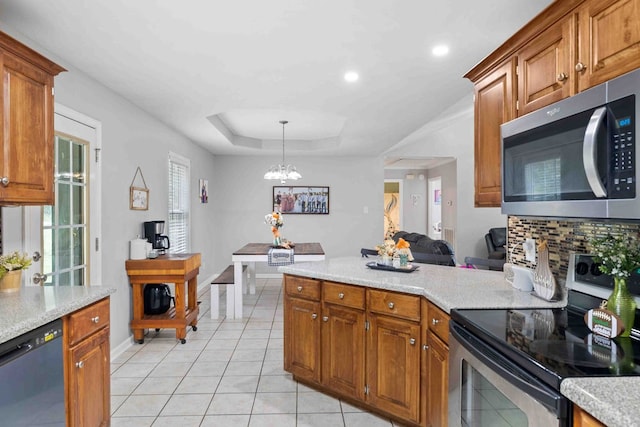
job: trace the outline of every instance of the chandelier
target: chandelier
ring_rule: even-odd
[[[288,180],[297,180],[302,178],[301,174],[297,171],[295,166],[285,164],[285,126],[289,121],[283,120],[279,122],[283,127],[282,134],[283,132],[282,141],[282,163],[276,166],[272,165],[269,169],[264,175],[264,179],[279,180],[283,184]]]

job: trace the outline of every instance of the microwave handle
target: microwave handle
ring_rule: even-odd
[[[606,191],[598,173],[596,161],[597,136],[598,130],[604,119],[607,112],[606,107],[602,106],[594,111],[590,119],[585,132],[583,143],[583,164],[587,179],[591,189],[597,198],[602,198],[607,196]]]

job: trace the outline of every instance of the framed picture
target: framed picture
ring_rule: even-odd
[[[131,186],[130,189],[130,210],[148,210],[149,194],[149,190],[146,188],[135,187]]]
[[[272,210],[278,212],[285,214],[329,214],[329,187],[299,186],[273,186],[272,201]]]
[[[200,179],[199,182],[199,197],[201,204],[208,203],[208,180]]]

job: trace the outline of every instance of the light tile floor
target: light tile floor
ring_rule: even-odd
[[[281,279],[258,279],[256,294],[244,296],[244,320],[210,319],[209,290],[198,296],[201,303],[197,332],[189,330],[185,345],[177,342],[174,329],[149,330],[143,345],[135,344],[111,363],[111,385],[112,427],[161,427],[171,426],[182,427],[299,426],[391,427],[399,425],[297,383],[283,369],[283,320]],[[225,314],[224,298],[222,294],[220,313]]]

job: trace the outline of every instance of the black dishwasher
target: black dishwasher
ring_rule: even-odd
[[[0,425],[12,426],[58,426],[62,427],[66,425],[65,416],[64,373],[62,342],[62,320],[56,320],[4,343],[0,344]]]

